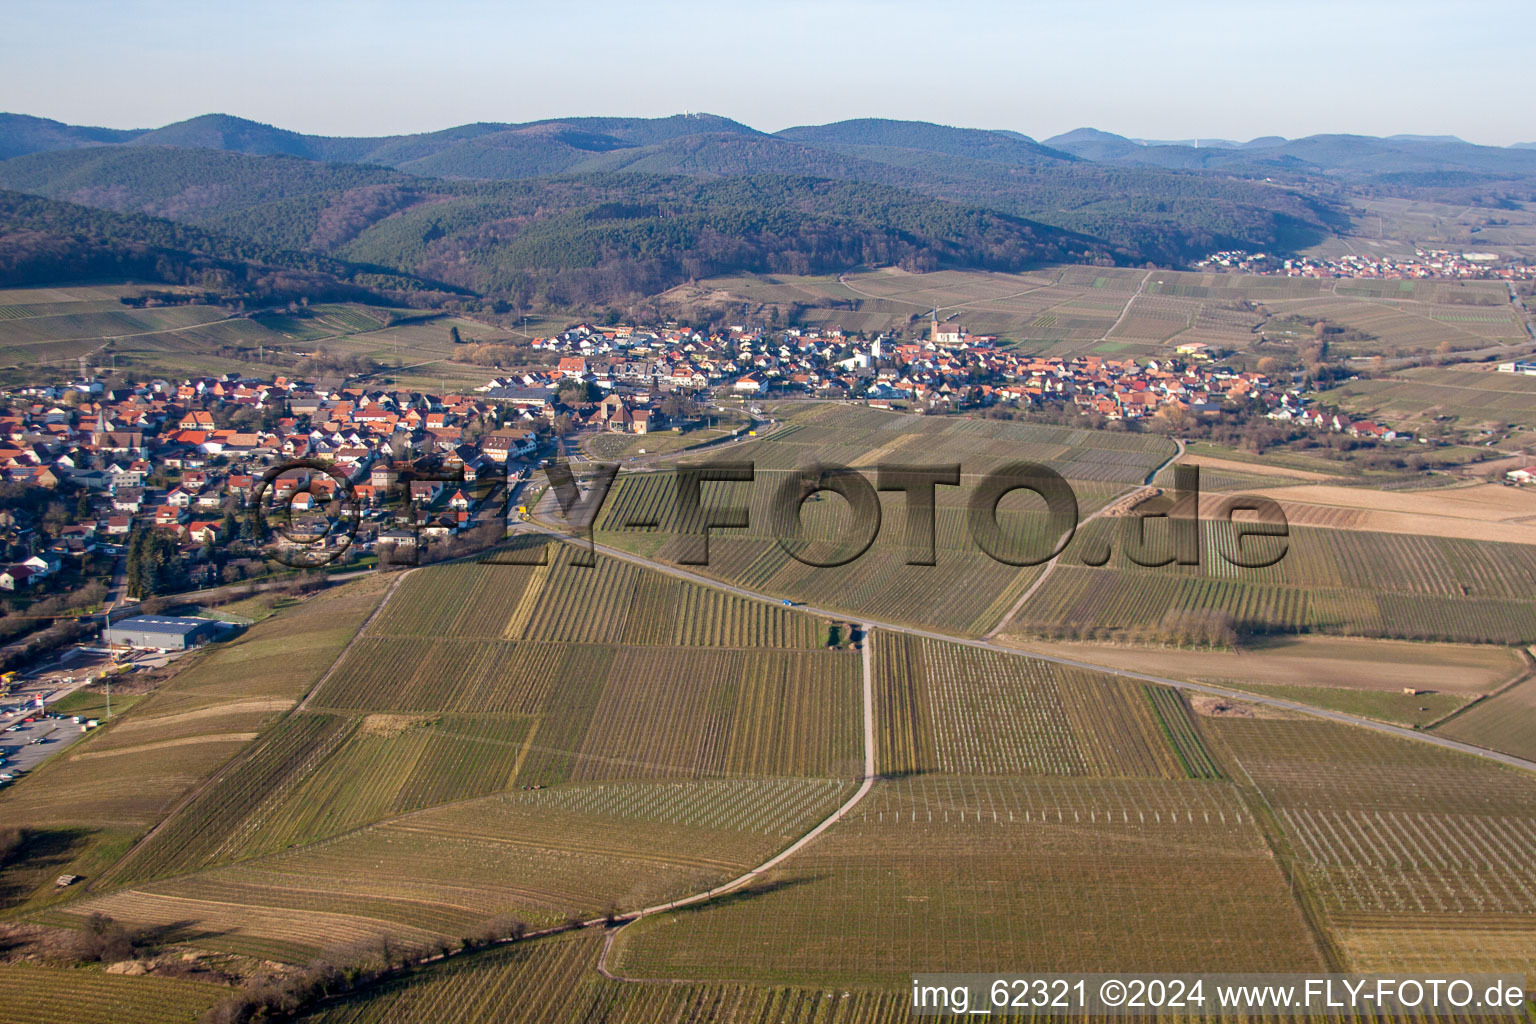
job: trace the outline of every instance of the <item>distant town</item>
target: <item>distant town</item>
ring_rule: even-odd
[[[1366,253],[1329,257],[1284,257],[1238,250],[1215,252],[1195,263],[1195,269],[1290,277],[1410,280],[1425,279],[1495,280],[1516,281],[1536,280],[1536,265],[1506,259],[1493,252],[1461,252],[1433,249],[1416,249],[1413,258],[1374,255]]]

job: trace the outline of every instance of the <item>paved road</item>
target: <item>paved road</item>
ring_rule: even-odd
[[[1464,753],[1536,773],[1536,762],[1428,733],[1413,730],[1342,712],[1328,710],[1277,697],[1258,695],[1211,685],[1116,668],[1087,661],[1046,654],[982,639],[972,639],[907,625],[865,618],[866,629],[879,629],[973,647],[1126,678],[1317,717]],[[753,600],[782,605],[784,600],[598,543],[593,546],[604,555]],[[571,544],[586,544],[542,523],[519,524],[525,530],[538,532]],[[845,611],[798,604],[800,610],[826,618],[844,619],[857,618]]]

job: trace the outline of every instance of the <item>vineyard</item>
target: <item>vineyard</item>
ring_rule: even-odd
[[[296,715],[278,724],[242,755],[238,763],[182,807],[111,872],[109,879],[116,882],[153,877],[194,869],[232,856],[252,839],[261,822],[262,811],[278,805],[311,769],[346,740],[352,725],[344,719],[326,715]]]
[[[580,784],[511,792],[408,814],[300,848],[114,893],[71,908],[75,914],[98,910],[135,922],[192,926],[208,934],[199,943],[296,959],[380,933],[424,944],[474,933],[494,914],[511,913],[536,925],[556,925],[574,912],[591,918],[611,906],[633,909],[700,891],[740,874],[810,828],[844,798],[850,784],[826,779],[747,779],[681,783]]]
[[[364,580],[306,600],[303,614],[281,615],[252,627],[236,640],[190,655],[180,672],[150,695],[136,701],[126,716],[114,693],[115,719],[0,794],[0,818],[8,824],[49,831],[54,836],[56,859],[8,868],[4,880],[7,904],[24,900],[34,906],[77,897],[78,890],[56,891],[51,880],[64,871],[97,878],[126,852],[134,839],[169,813],[183,795],[246,750],[255,735],[284,711],[322,674],[373,608],[381,591],[376,581]]]
[[[316,698],[317,706],[331,711],[516,715],[537,721],[518,782],[543,784],[573,779],[694,777],[721,774],[851,775],[858,760],[858,658],[851,653],[820,650],[726,649],[539,643],[432,643],[424,639],[366,640],[355,646]]]
[[[1188,777],[1202,779],[1220,779],[1221,772],[1204,745],[1196,725],[1183,698],[1177,691],[1167,687],[1150,685],[1145,688],[1146,696],[1151,703],[1166,737],[1175,751]]]
[[[1233,566],[1221,553],[1237,556],[1232,532],[1207,521],[1201,566],[1136,567],[1120,552],[1102,569],[1075,564],[1070,547],[1056,571],[1009,625],[1010,631],[1025,635],[1183,643],[1213,642],[1199,632],[1200,615],[1220,614],[1238,634],[1303,632],[1466,643],[1524,644],[1536,637],[1536,547],[1450,538],[1292,527],[1284,557],[1273,567],[1250,569]],[[1082,532],[1089,538],[1109,539],[1110,522],[1101,519]]]
[[[556,546],[548,566],[471,563],[429,568],[412,574],[371,627],[370,637],[413,637],[490,640],[494,639],[674,646],[816,648],[825,646],[825,628],[814,618],[783,607],[732,595],[604,557],[592,569],[573,565],[574,551]]]
[[[721,1021],[783,1021],[798,1024],[900,1024],[910,1019],[909,994],[861,991],[833,992],[815,988],[727,985],[642,985],[608,981],[591,969],[598,957],[599,937],[590,933],[554,937],[456,959],[327,1005],[302,1020],[307,1024],[434,1024],[447,1020],[473,1024],[499,1024],[512,1019],[538,1024],[566,1024],[573,1021],[605,1021],[614,1024],[710,1024]]]
[[[1035,578],[1039,568],[1012,566],[996,560],[977,547],[968,530],[961,494],[939,489],[935,521],[935,565],[908,565],[904,498],[887,495],[879,531],[869,549],[848,564],[823,567],[798,562],[771,534],[771,499],[783,472],[759,473],[755,484],[706,484],[705,502],[750,503],[751,526],[745,530],[713,530],[709,539],[708,564],[689,568],[757,591],[876,618],[978,633],[989,629]],[[598,523],[599,539],[607,545],[675,560],[681,555],[674,475],[658,472],[620,478]],[[807,502],[801,513],[809,540],[838,539],[847,526],[841,498]],[[1043,553],[1049,546],[1044,511],[1012,508],[1005,503],[998,516],[1004,530]],[[1110,497],[1110,490],[1083,487],[1078,494],[1085,510]],[[638,530],[626,524],[655,521],[655,529]]]
[[[602,938],[592,931],[569,936],[560,936],[454,960],[370,990],[366,996],[338,1001],[303,1019],[311,1024],[355,1024],[469,1022],[537,1021],[551,1023],[584,1020],[592,998],[592,968]]]
[[[915,963],[935,971],[968,970],[986,962],[1028,963],[1040,970],[1316,970],[1320,958],[1252,819],[1225,784],[1198,781],[1055,779],[1051,780],[918,778],[882,783],[849,816],[744,897],[640,922],[619,933],[609,967],[624,976],[792,984],[905,986]]]
[[[1442,965],[1436,969],[1530,971],[1536,960],[1536,795],[1524,774],[1449,751],[1316,720],[1219,720],[1213,724],[1275,810],[1339,942],[1356,970],[1380,970],[1387,964]]]
[[[926,639],[876,633],[876,714],[881,736],[882,770],[888,773],[929,771],[978,775],[1040,775],[1183,778],[1188,772],[1184,742],[1194,735],[1190,729],[1171,736],[1160,712],[1139,687],[1110,677],[1067,668],[1047,662]]]
[[[222,987],[205,983],[153,977],[129,977],[109,975],[97,970],[53,968],[29,964],[0,964],[0,1021],[35,1024],[191,1024],[225,993]]]

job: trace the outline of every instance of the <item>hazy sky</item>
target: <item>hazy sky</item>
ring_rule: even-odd
[[[474,121],[517,121],[582,114],[657,116],[689,110],[723,114],[764,130],[864,116],[918,119],[962,126],[1013,129],[1041,139],[1085,124],[1130,136],[1155,138],[1293,136],[1325,132],[1452,134],[1489,145],[1536,140],[1529,104],[1536,78],[1529,52],[1530,3],[1493,0],[1350,2],[1346,0],[1166,0],[1162,3],[995,0],[660,3],[497,3],[457,0],[414,3],[263,0],[205,0],[199,3],[4,0],[5,41],[0,46],[0,109],[111,127],[152,127],[202,113],[222,111],[310,133],[358,135],[414,132]]]

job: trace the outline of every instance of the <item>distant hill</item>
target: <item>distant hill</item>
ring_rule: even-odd
[[[499,181],[617,173],[738,178],[768,174],[878,184],[1053,226],[1071,235],[1096,237],[1101,250],[1134,261],[1178,262],[1217,247],[1250,246],[1276,250],[1316,241],[1328,232],[1331,215],[1317,201],[1232,180],[1181,176],[1127,162],[1099,164],[1015,132],[955,128],[919,122],[865,119],[790,129],[771,136],[717,115],[694,114],[660,118],[565,118],[521,124],[478,123],[426,134],[350,139],[305,135],[218,113],[124,136],[126,141],[75,139],[82,149],[29,153],[0,163],[0,185],[110,209],[156,214],[224,230],[246,230],[275,245],[328,249],[360,231],[359,217],[394,213],[405,201],[399,189],[420,189],[422,179]],[[327,195],[357,191],[339,216],[320,224],[315,211],[338,206]],[[243,155],[274,161],[260,166],[230,161]],[[264,223],[242,212],[261,205]],[[27,145],[42,145],[34,131]]]
[[[74,126],[47,119],[12,113],[0,113],[0,160],[31,153],[126,142],[141,133],[137,131]]]
[[[970,268],[1014,270],[1054,261],[1081,262],[1125,257],[1100,241],[999,212],[957,205],[885,186],[793,176],[701,177],[624,173],[484,184],[446,183],[418,187],[417,202],[376,222],[333,251],[342,258],[368,264],[386,262],[420,276],[447,281],[487,294],[562,305],[594,304],[653,293],[694,278],[741,272],[801,274],[833,272],[859,265],[900,265],[909,269]]]
[[[275,203],[282,200],[373,185],[417,180],[408,175],[382,167],[324,163],[290,156],[255,158],[238,152],[134,145],[130,146],[99,146],[46,153],[35,153],[0,162],[0,186],[124,213],[141,213],[198,223],[208,214]],[[303,240],[291,239],[291,247],[307,247]]]
[[[1462,182],[1476,178],[1489,181],[1536,178],[1536,157],[1522,147],[1503,148],[1473,145],[1452,136],[1399,135],[1388,138],[1354,135],[1318,135],[1288,140],[1270,136],[1241,143],[1200,141],[1200,147],[1178,143],[1143,143],[1091,129],[1081,129],[1047,140],[1049,146],[1098,162],[1185,170],[1196,169],[1248,176],[1312,176],[1337,180],[1383,184],[1404,181],[1403,175],[1429,176],[1413,179],[1430,185],[1437,174],[1447,181]]]
[[[780,138],[819,146],[864,148],[873,147],[913,150],[1028,167],[1051,166],[1076,159],[1071,154],[1050,149],[1025,136],[1011,132],[955,128],[920,122],[874,119],[857,119],[819,126],[794,127],[777,133]]]
[[[132,278],[196,285],[234,301],[279,302],[295,298],[405,301],[410,294],[447,296],[451,289],[385,268],[366,266],[313,253],[286,251],[160,218],[111,212],[11,191],[0,191],[0,286],[11,287],[71,281]]]

